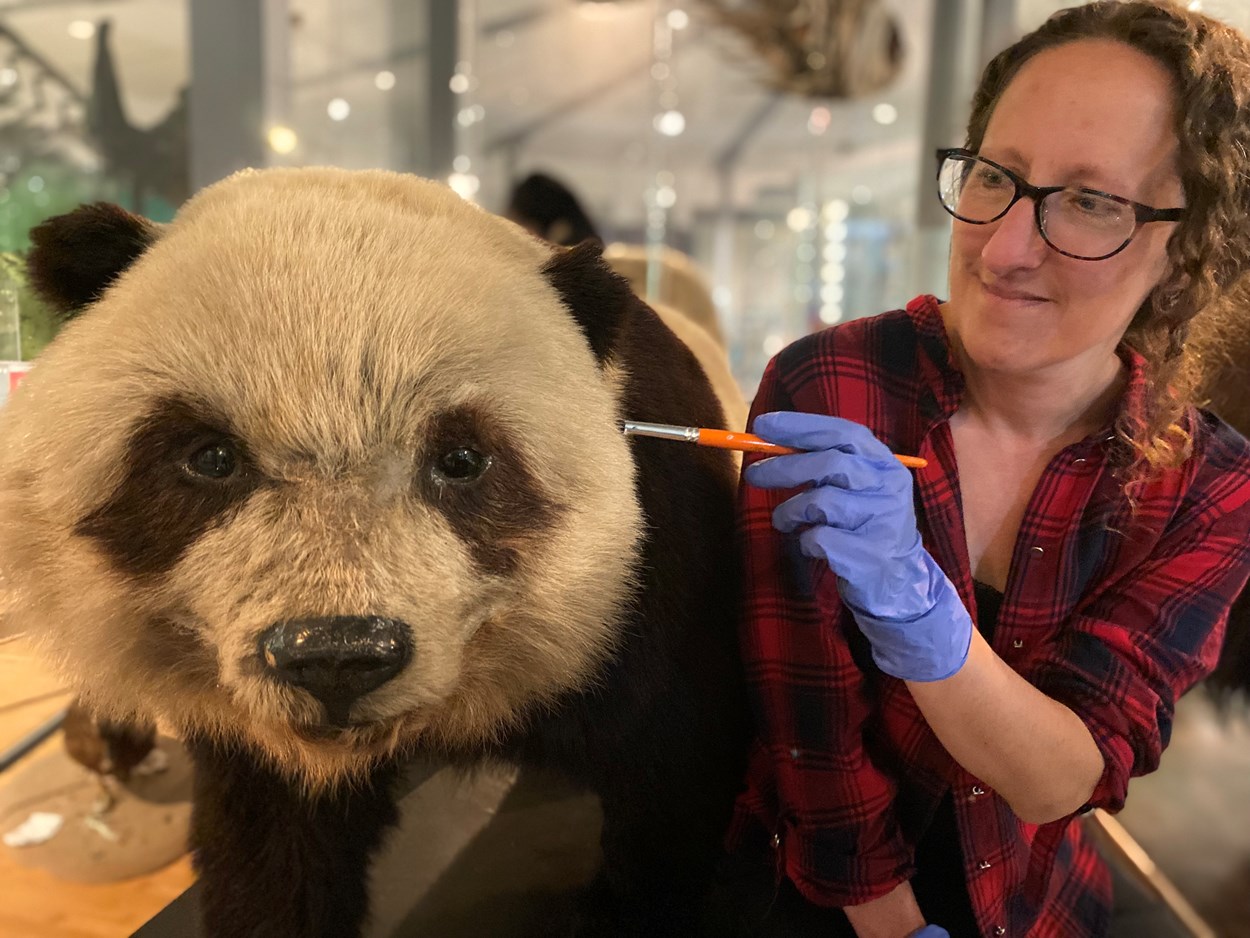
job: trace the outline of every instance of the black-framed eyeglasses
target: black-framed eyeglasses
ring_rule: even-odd
[[[974,224],[987,224],[1002,218],[1022,197],[1033,200],[1036,227],[1048,246],[1064,256],[1091,261],[1109,258],[1126,248],[1141,225],[1153,222],[1173,222],[1182,219],[1183,208],[1158,209],[1115,195],[1083,187],[1035,187],[1011,170],[962,148],[937,150],[939,196],[944,207],[955,219]]]

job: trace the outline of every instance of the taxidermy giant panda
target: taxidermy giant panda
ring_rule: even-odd
[[[215,938],[344,938],[358,933],[366,913],[366,863],[396,814],[390,786],[400,760],[418,753],[465,764],[498,758],[557,770],[601,797],[604,867],[573,927],[581,934],[689,935],[740,777],[746,728],[736,653],[731,457],[722,451],[622,438],[620,419],[718,426],[722,412],[694,358],[590,248],[554,249],[430,182],[389,173],[277,169],[241,173],[202,192],[165,228],[108,205],[87,206],[36,228],[30,270],[43,295],[74,317],[5,408],[0,426],[0,569],[8,629],[28,632],[103,715],[160,717],[180,728],[197,764],[194,834],[207,931]]]

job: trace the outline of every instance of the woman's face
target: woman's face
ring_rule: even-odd
[[[950,301],[944,311],[948,330],[955,334],[971,364],[983,370],[1017,375],[1106,371],[1118,343],[1141,303],[1167,272],[1166,243],[1176,224],[1154,223],[1139,226],[1131,243],[1122,252],[1102,261],[1076,260],[1052,251],[1036,230],[1033,201],[1023,198],[1000,220],[983,226],[954,221],[950,267]],[[979,154],[1017,173],[1033,185],[1089,187],[1161,209],[1183,206],[1174,130],[1174,95],[1168,73],[1152,59],[1124,44],[1103,40],[1082,40],[1039,53],[1021,68],[994,108]]]

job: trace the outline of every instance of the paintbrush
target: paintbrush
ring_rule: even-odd
[[[630,421],[624,421],[621,426],[625,436],[638,436],[669,440],[738,451],[760,453],[777,456],[796,453],[804,451],[774,444],[752,434],[728,431],[716,429]],[[919,457],[895,454],[896,458],[906,467],[915,469],[924,468],[928,461]]]

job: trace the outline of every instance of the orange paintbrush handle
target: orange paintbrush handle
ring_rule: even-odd
[[[699,445],[749,452],[777,455],[795,454],[802,451],[772,443],[752,434],[735,432],[706,428],[699,428],[697,441]],[[915,469],[924,468],[928,461],[919,457],[895,454],[897,459],[906,467]]]
[[[752,434],[735,432],[708,428],[699,428],[697,441],[699,445],[747,452],[764,453],[772,455],[781,455],[799,453],[799,450],[772,443]]]

